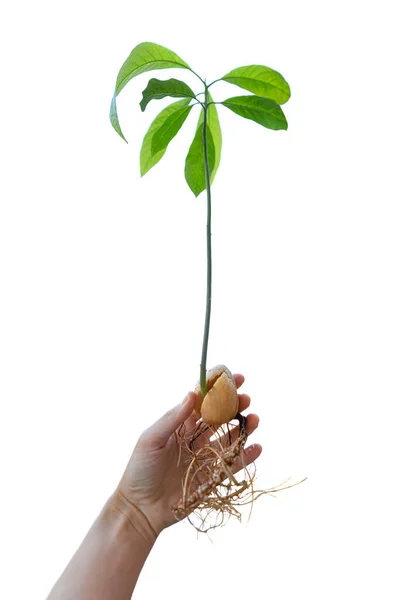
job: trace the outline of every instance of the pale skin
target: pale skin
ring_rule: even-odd
[[[189,392],[183,402],[169,411],[140,436],[117,489],[108,500],[77,551],[49,594],[47,600],[130,600],[143,566],[157,538],[164,529],[177,522],[170,508],[181,498],[184,457],[178,463],[179,451],[176,434],[183,423],[187,432],[195,429],[196,417],[193,412],[195,397],[194,392]],[[248,466],[258,458],[262,450],[260,444],[252,444],[245,449],[245,462]],[[258,426],[259,417],[250,413],[247,417],[247,431],[250,436]],[[239,411],[243,412],[250,406],[250,396],[239,393]],[[244,382],[244,376],[237,374],[233,376],[238,389]],[[210,442],[205,435],[195,441],[198,447]],[[236,471],[243,466],[238,464]]]

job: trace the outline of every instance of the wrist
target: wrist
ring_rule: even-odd
[[[117,488],[105,506],[105,518],[113,521],[116,527],[134,536],[138,536],[147,544],[152,546],[156,540],[159,532],[156,532],[146,515],[140,508],[128,500],[124,494]]]

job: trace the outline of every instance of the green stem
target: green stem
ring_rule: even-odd
[[[222,80],[223,79],[219,78],[215,80],[206,87],[208,88],[210,87],[217,82]]]
[[[206,83],[205,80],[202,79],[193,69],[189,68],[189,72],[190,71],[203,83],[206,87]]]
[[[204,110],[203,133],[204,168],[205,172],[207,196],[207,281],[206,304],[206,309],[201,360],[200,371],[200,386],[203,397],[207,394],[206,373],[206,367],[209,332],[210,325],[211,307],[212,268],[211,239],[211,190],[207,140],[207,124],[208,96],[208,87],[205,82],[205,100],[203,108]]]

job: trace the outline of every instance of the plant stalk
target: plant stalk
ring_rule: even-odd
[[[207,140],[207,121],[208,99],[208,87],[205,82],[205,100],[203,110],[204,110],[203,133],[204,168],[206,181],[207,201],[207,232],[206,236],[207,244],[207,280],[206,303],[206,309],[201,360],[200,371],[200,386],[203,397],[207,394],[206,369],[207,354],[209,334],[211,310],[212,273],[211,222],[211,190]]]

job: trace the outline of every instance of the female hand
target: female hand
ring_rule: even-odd
[[[123,476],[114,495],[114,500],[127,511],[134,513],[139,509],[146,518],[156,535],[176,521],[171,508],[182,497],[182,479],[188,456],[183,445],[180,453],[177,431],[184,423],[185,431],[190,432],[195,429],[197,418],[193,411],[195,399],[195,392],[189,392],[183,402],[169,411],[140,436]],[[245,465],[249,465],[258,458],[262,450],[260,444],[253,444],[244,450]],[[259,420],[257,415],[251,413],[247,418],[247,432],[249,436],[258,426]],[[239,394],[239,412],[246,410],[250,404],[250,397],[245,394]],[[203,435],[196,440],[196,448],[209,442],[209,436]],[[237,373],[234,377],[236,387],[240,388],[244,381],[244,376]],[[244,464],[239,464],[235,470],[240,470]]]

